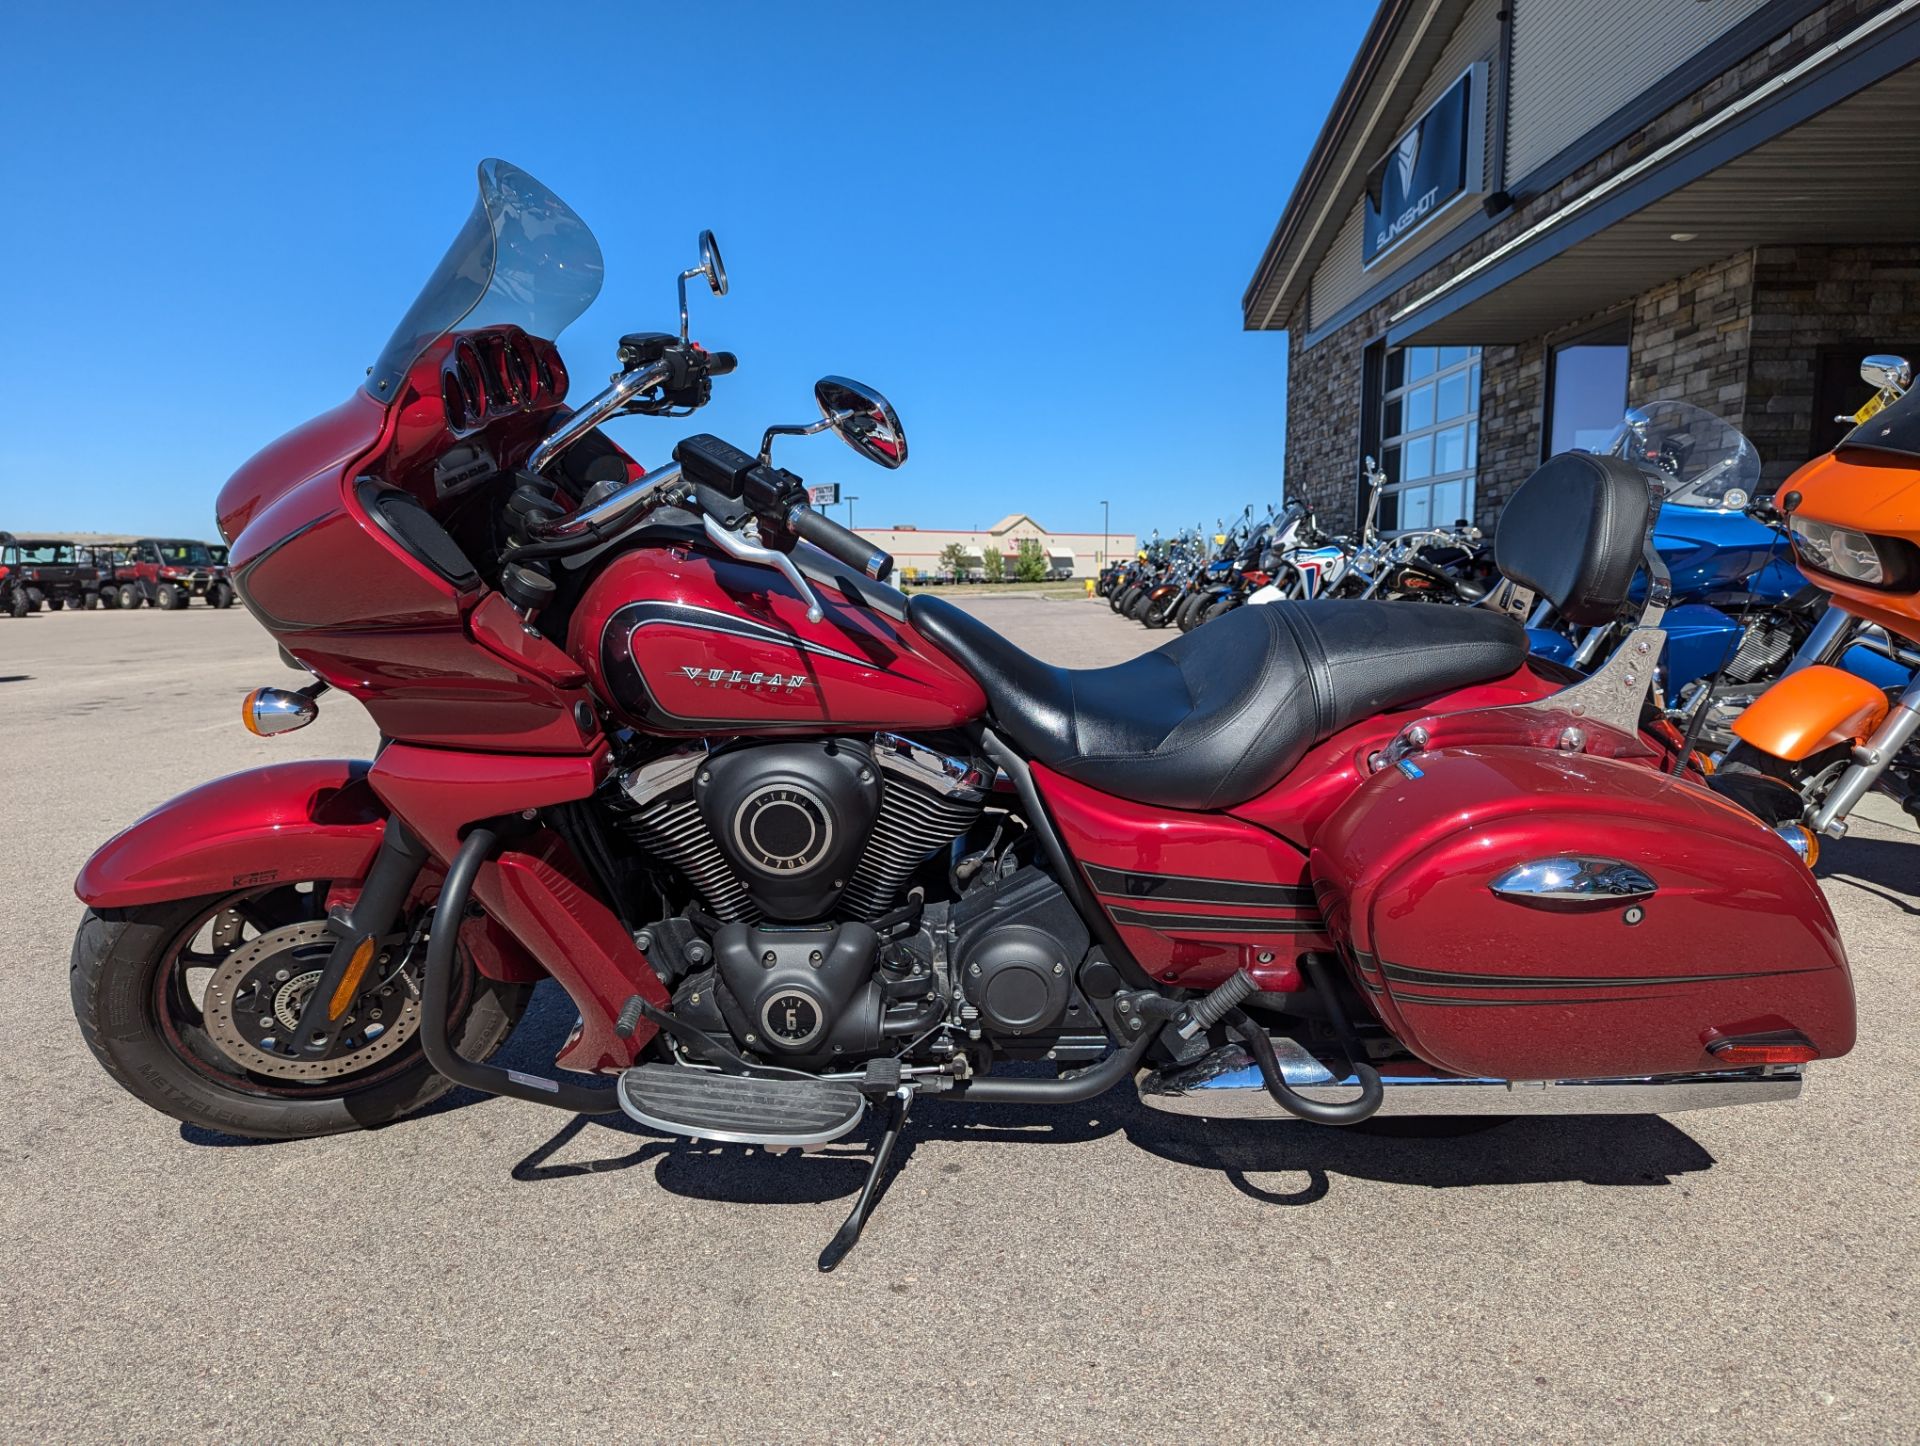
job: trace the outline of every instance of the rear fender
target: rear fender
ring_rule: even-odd
[[[105,842],[84,865],[73,887],[80,900],[95,909],[125,908],[289,881],[316,879],[358,880],[363,877],[380,842],[387,811],[366,781],[369,763],[353,760],[305,760],[265,766],[209,782],[169,800]]]
[[[1876,685],[1839,668],[1813,664],[1778,680],[1734,721],[1732,731],[1739,739],[1772,756],[1797,763],[1835,744],[1862,740],[1871,735],[1889,710],[1885,692]]]

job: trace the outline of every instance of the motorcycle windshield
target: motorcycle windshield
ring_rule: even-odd
[[[1853,429],[1835,448],[1835,455],[1851,460],[1885,461],[1912,466],[1920,459],[1920,389],[1916,387]]]
[[[478,167],[479,196],[473,211],[374,364],[364,385],[377,400],[391,400],[408,368],[433,343],[455,329],[511,324],[545,340],[552,341],[595,300],[603,280],[603,259],[597,240],[575,212],[531,175],[505,161],[489,158]]]
[[[1728,510],[1742,509],[1754,497],[1761,478],[1761,463],[1753,444],[1736,427],[1694,405],[1664,400],[1628,411],[1605,449],[1608,454],[1627,460],[1661,480],[1669,505]]]

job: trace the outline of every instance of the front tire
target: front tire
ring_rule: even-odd
[[[31,609],[29,597],[23,588],[16,587],[8,591],[5,601],[5,610],[9,616],[17,619],[27,616]]]
[[[233,590],[230,586],[223,583],[215,586],[208,594],[208,600],[211,606],[217,609],[226,609],[232,605],[235,595]]]
[[[163,586],[157,591],[157,606],[163,610],[174,610],[186,606],[186,596],[180,589]]]
[[[188,980],[196,960],[217,958],[197,950],[237,910],[273,906],[276,919],[292,912],[318,913],[297,900],[326,898],[325,883],[303,896],[292,886],[262,894],[196,898],[103,913],[87,910],[76,934],[70,965],[71,998],[84,1040],[111,1077],[143,1103],[190,1126],[259,1139],[289,1140],[384,1125],[421,1109],[453,1088],[425,1059],[416,1034],[376,1065],[331,1079],[293,1080],[256,1075],[217,1043],[203,1016],[196,1027]],[[468,964],[457,989],[452,1041],[465,1057],[482,1060],[503,1045],[524,1005],[529,988],[486,979]],[[237,945],[243,929],[230,925]]]

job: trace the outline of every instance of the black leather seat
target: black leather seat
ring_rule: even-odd
[[[919,592],[907,606],[912,625],[976,677],[987,696],[992,724],[1031,758],[1090,787],[1137,802],[1189,809],[1221,809],[1245,801],[1280,781],[1312,746],[1371,714],[1473,683],[1512,674],[1528,652],[1525,630],[1509,617],[1485,610],[1391,602],[1323,601],[1242,607],[1129,662],[1102,669],[1074,670],[1048,665],[1019,649],[980,620],[938,597]]]

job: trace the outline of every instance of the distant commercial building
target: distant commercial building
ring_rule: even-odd
[[[1080,578],[1095,575],[1108,559],[1132,555],[1137,546],[1134,533],[1106,534],[1050,532],[1026,514],[1011,514],[982,532],[898,526],[887,530],[861,525],[859,532],[893,555],[897,572],[904,578],[943,576],[951,569],[942,557],[949,547],[957,546],[963,555],[959,572],[964,576],[980,577],[984,572],[989,552],[1002,556],[1007,576],[1012,577],[1022,541],[1030,539],[1038,543],[1047,557],[1051,576]]]
[[[1677,398],[1719,415],[1752,437],[1772,485],[1845,432],[1832,418],[1866,400],[1857,364],[1870,351],[1920,358],[1920,194],[1911,159],[1920,129],[1920,3],[1901,0],[1383,0],[1242,300],[1245,328],[1289,334],[1285,487],[1336,526],[1353,525],[1365,455],[1380,457],[1390,483],[1381,523],[1402,527],[1495,519],[1505,498],[1548,454],[1604,442],[1628,406]]]

